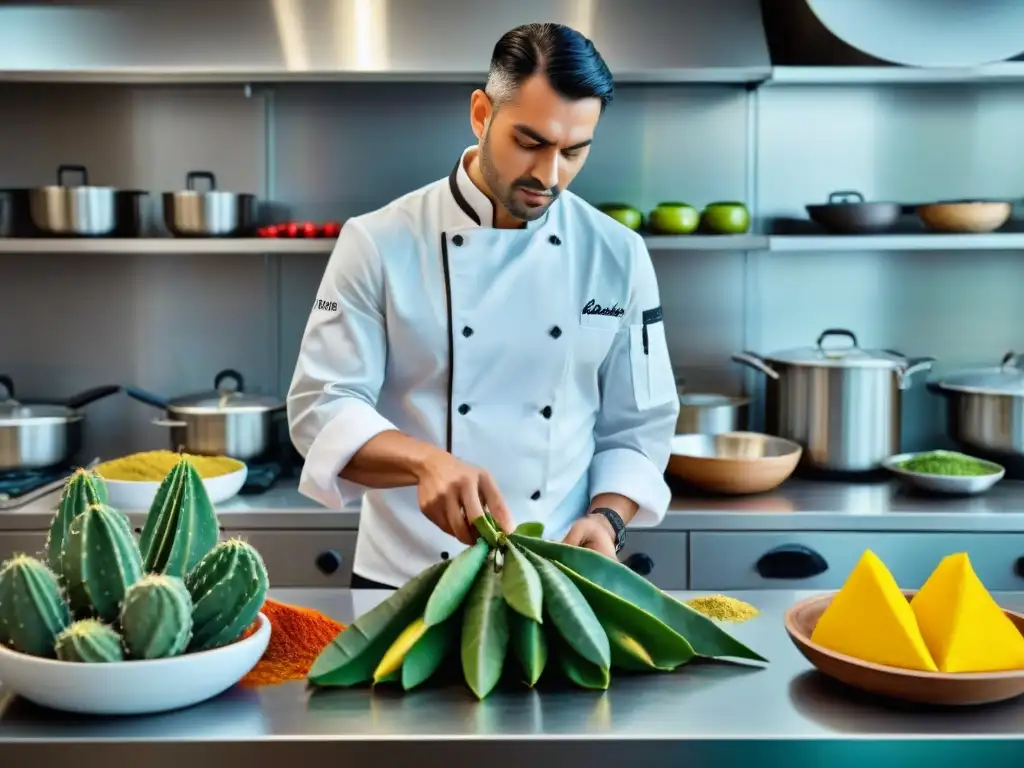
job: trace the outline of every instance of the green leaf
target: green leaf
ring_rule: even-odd
[[[486,514],[475,519],[474,524],[483,540],[491,547],[498,547],[498,529],[489,518]]]
[[[504,552],[504,560],[502,574],[502,589],[506,601],[512,609],[527,618],[539,623],[542,623],[543,588],[537,571],[517,547],[510,545]]]
[[[608,667],[594,664],[578,654],[564,638],[554,640],[554,654],[557,665],[570,681],[580,687],[599,690],[607,690],[610,684],[611,678]]]
[[[461,644],[461,658],[464,677],[470,688],[479,699],[485,698],[499,682],[509,643],[508,609],[501,592],[500,578],[489,562],[481,570],[467,598],[463,618]]]
[[[543,536],[544,528],[543,523],[537,522],[524,522],[515,528],[513,533],[518,535],[539,538]]]
[[[489,549],[487,542],[483,539],[478,539],[473,545],[462,552],[451,561],[451,565],[440,578],[427,603],[423,618],[428,627],[438,625],[445,621],[459,608],[469,591],[487,556]]]
[[[431,592],[446,569],[452,561],[442,561],[426,569],[377,606],[363,615],[339,634],[318,656],[308,674],[308,680],[315,685],[348,687],[371,680],[375,669],[385,653],[399,635],[422,612]]]
[[[540,678],[546,666],[548,655],[547,641],[541,624],[511,610],[509,616],[511,635],[511,646],[524,672],[527,685],[533,687]]]
[[[727,657],[763,661],[768,660],[734,638],[710,619],[659,589],[646,579],[622,564],[594,551],[540,539],[519,536],[514,534],[512,540],[525,549],[550,560],[558,562],[607,590],[656,617],[687,640],[699,656],[712,658]]]
[[[443,623],[429,627],[426,632],[407,653],[401,668],[401,681],[404,690],[410,690],[427,681],[438,669],[457,636],[460,623],[454,617]]]
[[[545,612],[551,619],[558,631],[578,654],[593,664],[607,668],[610,664],[610,649],[608,637],[589,604],[574,583],[561,571],[542,557],[524,548],[524,553],[537,570],[543,586]]]
[[[610,641],[612,665],[631,670],[645,669],[672,670],[692,660],[696,654],[688,641],[653,615],[594,583],[557,561],[552,561],[554,566],[567,575],[579,589],[597,616]]]

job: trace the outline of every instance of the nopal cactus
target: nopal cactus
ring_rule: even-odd
[[[107,663],[123,661],[124,657],[121,637],[111,626],[92,618],[79,620],[73,623],[56,638],[55,649],[57,658],[61,661],[85,663]]]
[[[120,622],[125,648],[132,659],[154,659],[175,656],[185,651],[191,638],[192,626],[192,599],[181,578],[152,573],[145,576],[127,590],[121,609]]]
[[[69,609],[63,597],[56,575],[39,559],[19,553],[7,561],[0,570],[0,643],[22,653],[45,657],[54,657],[55,639],[70,623]]]
[[[69,476],[62,490],[57,509],[51,522],[45,547],[47,563],[51,570],[60,578],[61,574],[61,554],[72,520],[83,512],[91,505],[108,502],[107,487],[102,477],[93,471],[83,468],[79,468]]]
[[[268,586],[268,577],[261,555],[250,545],[238,538],[219,543],[202,559],[188,576],[185,582],[193,600],[193,634],[189,647],[189,651],[201,651],[223,646],[236,640],[256,618],[265,599]]]
[[[62,568],[69,604],[77,618],[98,618],[109,623],[117,620],[124,595],[127,589],[142,577],[141,556],[126,515],[105,504],[97,504],[89,507],[72,521],[62,555]]]
[[[199,473],[188,458],[182,457],[162,481],[146,518],[139,544],[146,571],[184,578],[217,543],[219,527],[215,512]]]

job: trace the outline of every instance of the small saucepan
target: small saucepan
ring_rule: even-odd
[[[60,165],[57,172],[57,185],[28,189],[28,210],[31,222],[37,234],[53,237],[141,236],[143,227],[143,205],[148,193],[140,190],[125,190],[89,185],[87,168],[80,165]],[[81,176],[81,184],[76,186],[65,185],[65,177],[75,172]],[[8,199],[16,205],[18,198],[9,194]]]
[[[895,225],[904,211],[905,205],[893,202],[866,202],[862,193],[855,191],[831,192],[826,204],[813,204],[805,206],[808,214],[811,219],[829,231],[838,234],[867,234],[887,231]]]
[[[9,376],[0,374],[0,472],[28,471],[66,466],[72,462],[81,449],[84,417],[78,409],[118,392],[122,389],[115,384],[92,388],[62,401],[17,401],[13,379]]]
[[[207,171],[190,171],[186,177],[186,190],[163,193],[163,215],[165,225],[172,234],[179,237],[239,236],[253,233],[257,224],[258,208],[256,196],[248,193],[239,193],[217,190],[214,173]],[[195,185],[201,178],[209,183],[209,189],[205,192],[196,190]]]
[[[171,448],[198,455],[226,456],[247,462],[264,457],[275,445],[275,417],[285,412],[285,402],[275,397],[245,393],[243,376],[237,371],[226,369],[216,374],[212,391],[194,394],[169,400],[133,387],[126,387],[125,392],[134,399],[165,411],[166,418],[153,420],[154,425],[169,428]],[[234,382],[233,388],[224,385],[230,381]]]

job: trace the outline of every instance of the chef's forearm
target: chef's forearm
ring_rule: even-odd
[[[588,513],[593,510],[602,507],[611,509],[616,512],[627,526],[635,516],[638,510],[638,504],[627,497],[620,494],[612,493],[601,493],[594,496],[588,509]]]
[[[411,437],[397,430],[387,430],[378,434],[365,443],[352,457],[340,473],[343,479],[371,488],[397,488],[417,485],[420,471],[429,458],[442,449]]]

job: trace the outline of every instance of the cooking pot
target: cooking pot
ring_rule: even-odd
[[[117,190],[111,187],[89,186],[87,168],[79,165],[60,165],[57,172],[58,184],[28,189],[29,216],[36,233],[46,236],[138,236],[142,234],[142,208],[148,192],[136,190]],[[79,173],[83,183],[78,186],[67,186],[64,182],[66,174]]]
[[[904,205],[892,202],[866,202],[863,195],[856,191],[831,192],[826,204],[810,204],[805,206],[808,214],[811,219],[831,232],[843,234],[861,234],[881,232],[891,229],[897,222],[904,210]]]
[[[746,430],[749,398],[719,394],[690,392],[679,395],[680,407],[676,430],[676,434],[699,434],[712,435]]]
[[[186,190],[163,193],[163,216],[165,224],[170,232],[178,237],[235,236],[248,234],[255,229],[257,218],[257,203],[255,195],[217,190],[214,173],[207,171],[190,171],[186,177]],[[209,184],[209,191],[203,192],[195,190],[196,180],[205,179]]]
[[[243,375],[231,369],[224,369],[214,377],[214,390],[169,400],[133,387],[126,387],[125,392],[135,399],[165,411],[166,418],[153,420],[152,424],[170,429],[171,449],[199,455],[227,456],[242,461],[250,461],[264,456],[275,442],[275,415],[284,413],[286,403],[274,397],[245,393]],[[234,381],[234,389],[223,386],[230,380]]]
[[[118,392],[121,388],[116,385],[101,386],[84,391],[63,401],[47,402],[19,402],[16,398],[14,383],[10,376],[0,374],[0,472],[10,472],[43,469],[70,465],[81,448],[84,416],[77,411],[88,404]]]
[[[800,443],[804,448],[801,464],[816,470],[843,472],[869,472],[879,468],[885,458],[900,452],[901,392],[910,387],[912,374],[931,368],[934,357],[909,358],[893,350],[867,350],[860,347],[854,333],[846,329],[827,329],[820,334],[815,346],[779,352],[763,357],[749,351],[733,355],[733,360],[767,375],[765,424],[768,432]],[[852,344],[844,348],[825,348],[824,341],[831,336],[846,336]]]

